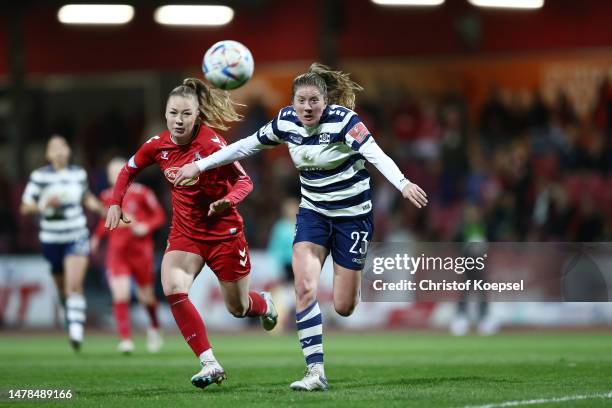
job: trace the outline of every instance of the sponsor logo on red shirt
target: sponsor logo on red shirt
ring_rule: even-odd
[[[178,167],[169,167],[164,170],[164,174],[166,178],[169,182],[173,184],[178,172],[181,169]],[[182,186],[191,186],[195,184],[199,181],[199,177],[194,178],[190,179],[184,181],[181,185]]]

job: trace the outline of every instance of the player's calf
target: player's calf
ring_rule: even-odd
[[[249,310],[248,305],[244,305],[239,303],[240,304],[228,304],[226,305],[228,310],[233,316],[237,318],[241,318],[245,317],[248,311]]]

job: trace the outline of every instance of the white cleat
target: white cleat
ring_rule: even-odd
[[[82,323],[74,322],[70,322],[68,325],[68,329],[70,344],[75,352],[79,352],[80,351],[84,336],[84,326]]]
[[[227,378],[224,370],[217,361],[209,361],[202,364],[202,368],[199,373],[195,374],[191,379],[191,383],[195,386],[199,388],[204,388],[211,384],[215,383],[219,385]]]
[[[151,353],[158,353],[163,345],[163,338],[159,329],[149,328],[147,331],[147,350]]]
[[[133,352],[135,347],[133,341],[129,339],[125,339],[120,341],[117,347],[117,349],[119,352],[127,355]]]
[[[454,318],[450,325],[450,331],[453,336],[464,336],[468,334],[470,327],[470,323],[466,316],[461,314]]]
[[[262,325],[265,330],[269,331],[273,330],[276,326],[278,321],[278,313],[274,304],[270,292],[261,292],[261,296],[265,299],[267,306],[267,312],[261,318]]]
[[[494,319],[488,316],[479,322],[477,329],[479,334],[483,336],[490,336],[495,334],[499,332],[500,328],[500,324]]]
[[[322,364],[310,364],[306,370],[304,378],[301,380],[291,383],[290,388],[297,391],[326,391],[330,388],[325,377]]]

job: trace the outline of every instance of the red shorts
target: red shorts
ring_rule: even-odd
[[[234,237],[220,241],[200,241],[194,240],[181,234],[174,234],[171,232],[168,238],[168,245],[165,252],[175,251],[177,250],[192,253],[201,256],[205,262],[215,274],[220,281],[233,282],[241,279],[249,274],[251,267],[248,246],[242,231]]]
[[[107,259],[107,271],[108,277],[129,276],[133,277],[137,285],[141,287],[153,285],[155,280],[153,263],[153,254],[151,253],[129,254],[114,254],[110,253]]]

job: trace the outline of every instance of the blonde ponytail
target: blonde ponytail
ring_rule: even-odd
[[[196,97],[198,104],[199,117],[203,123],[212,128],[220,130],[226,130],[230,128],[226,123],[231,122],[240,121],[243,117],[235,111],[235,105],[238,105],[232,101],[228,92],[210,87],[200,80],[196,78],[186,78],[181,85],[175,88],[170,92],[169,97],[176,95],[185,97],[192,96]]]

